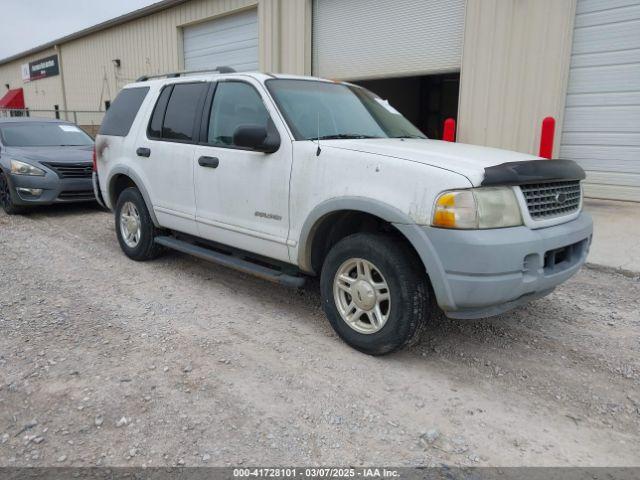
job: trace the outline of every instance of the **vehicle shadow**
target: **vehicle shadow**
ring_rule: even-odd
[[[386,358],[402,358],[404,352],[413,352],[425,357],[436,356],[444,350],[456,350],[467,348],[471,351],[489,347],[494,348],[496,344],[511,341],[517,342],[522,336],[522,330],[528,329],[528,323],[522,319],[530,315],[523,314],[523,310],[536,309],[535,304],[493,318],[474,320],[457,320],[448,318],[434,303],[430,309],[420,333],[408,348],[387,356]],[[168,249],[162,257],[166,265],[179,263],[191,265],[193,272],[205,282],[213,280],[229,287],[237,296],[255,299],[275,310],[283,305],[287,305],[288,311],[294,313],[298,318],[307,320],[324,333],[332,331],[323,313],[319,277],[308,277],[303,287],[294,289],[264,281],[256,277],[188,256]],[[315,324],[319,318],[326,322],[322,324]]]
[[[50,205],[39,205],[29,207],[20,215],[29,218],[54,217],[75,216],[98,212],[107,212],[96,202],[88,202],[84,203],[62,203]]]
[[[535,304],[528,307],[521,307],[501,315],[489,318],[470,320],[460,320],[448,318],[436,305],[432,299],[431,304],[424,324],[418,336],[411,344],[408,350],[412,351],[435,353],[434,348],[438,350],[437,345],[448,343],[461,345],[462,343],[479,344],[486,343],[487,336],[499,338],[517,338],[522,327],[523,318],[529,309],[535,309]],[[302,302],[307,302],[307,308],[311,307],[321,310],[321,297],[319,279],[312,276],[298,292]]]
[[[426,362],[430,365],[446,365],[454,371],[458,367],[459,373],[472,376],[478,374],[488,378],[500,378],[506,375],[519,379],[532,375],[532,370],[554,372],[557,360],[562,358],[595,357],[590,359],[595,364],[598,353],[585,351],[583,347],[577,355],[580,340],[575,337],[576,321],[588,328],[589,319],[581,315],[574,303],[554,294],[494,317],[470,320],[449,319],[434,303],[430,308],[425,322],[419,334],[408,347],[384,358],[393,362]],[[313,278],[299,293],[301,310],[322,309],[318,280]],[[573,279],[559,289],[572,292],[579,280]]]
[[[444,366],[463,375],[477,376],[522,381],[535,375],[541,382],[573,372],[577,367],[565,366],[564,371],[559,365],[576,361],[578,365],[600,365],[599,369],[605,368],[602,359],[604,350],[614,350],[616,340],[602,330],[599,306],[589,307],[594,289],[600,289],[600,285],[587,274],[582,273],[561,286],[551,295],[496,317],[473,320],[457,320],[446,317],[437,307],[431,308],[421,332],[414,342],[402,351],[385,356],[386,360],[394,363],[419,365],[424,362],[435,368]],[[309,278],[304,287],[294,290],[174,251],[168,251],[157,262],[178,271],[189,269],[197,285],[206,288],[209,281],[232,294],[243,304],[259,303],[263,309],[276,312],[281,309],[310,326],[315,335],[335,336],[323,312],[318,278]],[[616,361],[627,362],[628,351],[620,351]],[[610,281],[626,284],[629,280],[611,277]],[[586,348],[585,343],[598,345],[598,348]]]

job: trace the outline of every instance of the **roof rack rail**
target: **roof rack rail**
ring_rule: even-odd
[[[183,71],[167,73],[151,75],[144,75],[136,79],[136,82],[141,82],[157,78],[176,78],[185,75],[200,73],[210,73],[215,72],[223,74],[230,73],[234,73],[237,71],[231,67],[225,66],[221,66],[214,69],[193,70],[189,71]]]

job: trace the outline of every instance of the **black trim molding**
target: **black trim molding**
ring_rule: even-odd
[[[586,176],[584,171],[578,164],[571,160],[532,160],[528,161],[510,162],[485,168],[485,174],[484,179],[481,184],[482,186],[501,185],[519,185],[544,181],[561,180],[583,180]]]

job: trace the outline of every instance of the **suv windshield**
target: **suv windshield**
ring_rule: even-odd
[[[0,126],[0,135],[5,146],[24,147],[67,146],[86,146],[94,144],[91,137],[75,125],[58,123],[22,123],[24,124],[6,125]]]
[[[366,89],[353,85],[323,81],[284,79],[271,79],[265,83],[286,119],[296,140],[371,138],[427,138],[420,131],[387,102]]]

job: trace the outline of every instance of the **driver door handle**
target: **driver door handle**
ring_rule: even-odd
[[[201,156],[198,160],[199,165],[203,167],[212,168],[217,168],[219,164],[219,160],[217,157]]]

